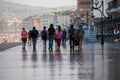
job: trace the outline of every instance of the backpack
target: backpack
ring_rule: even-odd
[[[47,38],[47,33],[44,29],[41,33],[41,35],[42,39]]]
[[[79,37],[83,37],[84,35],[84,30],[83,29],[79,29],[78,28],[77,33]]]
[[[32,30],[31,33],[31,37],[33,38],[37,38],[39,33],[37,30]]]

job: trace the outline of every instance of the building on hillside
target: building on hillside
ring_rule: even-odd
[[[21,25],[21,30],[23,27],[27,30],[32,30],[32,28],[34,25],[33,21],[33,17],[31,16],[28,17],[23,19]]]
[[[54,21],[55,17],[54,19],[55,15],[51,14],[47,15],[44,15],[40,16],[40,21],[41,31],[45,25],[47,28],[50,26],[50,24],[54,24],[55,23],[55,19]]]
[[[67,10],[62,12],[62,16],[63,15],[69,16],[70,20],[70,22],[68,26],[71,24],[74,24],[75,23],[74,16],[75,18],[76,9],[72,9],[74,10]],[[68,24],[68,23],[67,22],[67,24]]]
[[[20,31],[19,27],[20,29],[20,24],[22,21],[22,19],[18,18],[13,18],[9,19],[4,19],[0,20],[0,32],[3,33],[16,33]]]
[[[70,23],[70,15],[58,15],[57,18],[58,23],[59,21],[59,26],[60,24],[62,28],[66,28],[69,27]]]
[[[30,16],[28,17],[23,19],[21,24],[21,28],[24,27],[26,27],[24,28],[28,31],[33,29],[33,26],[35,26],[39,31],[40,27],[40,17],[38,16]]]
[[[34,16],[33,19],[33,23],[35,27],[39,30],[41,29],[40,22],[40,16]]]
[[[55,12],[57,13],[47,14],[49,15],[44,15],[40,16],[40,24],[41,28],[45,26],[48,28],[52,22],[52,24],[53,24],[56,29],[58,25],[60,25],[64,28],[69,26],[70,22],[70,16],[68,15],[64,15],[60,13]]]
[[[7,26],[7,22],[3,19],[1,19],[0,22],[0,33],[2,33],[6,32]]]

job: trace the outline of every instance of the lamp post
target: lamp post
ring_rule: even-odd
[[[87,29],[88,27],[89,23],[88,25],[89,20],[88,19],[89,15],[89,11],[87,11]]]
[[[81,15],[78,13],[76,17],[77,17],[77,26],[81,25],[80,24],[80,19]]]
[[[92,6],[92,9],[95,9],[100,11],[101,15],[101,45],[104,45],[104,40],[103,27],[103,15],[106,19],[107,18],[104,14],[104,1],[103,0],[101,1],[101,5],[99,6],[98,7],[99,1],[97,0],[95,0],[95,5],[97,6],[94,6],[96,7]],[[101,11],[101,9],[102,9],[102,10]]]

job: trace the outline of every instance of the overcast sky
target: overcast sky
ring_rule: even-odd
[[[24,4],[32,6],[36,6],[49,7],[57,7],[66,6],[77,5],[77,0],[5,0],[7,1],[16,2],[14,3]]]

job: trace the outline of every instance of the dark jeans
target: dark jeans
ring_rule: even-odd
[[[33,50],[36,50],[37,38],[32,38],[33,46]]]
[[[75,38],[72,36],[70,36],[70,48],[74,48],[74,44]]]
[[[52,36],[49,36],[49,48],[52,48],[53,47],[54,35],[50,35]]]
[[[62,38],[62,45],[65,46],[66,46],[66,38]]]

